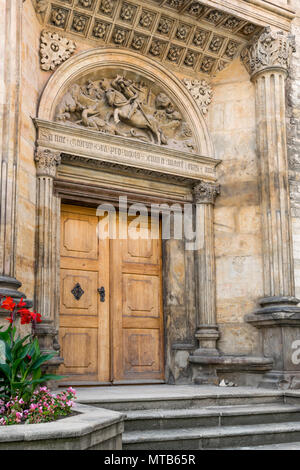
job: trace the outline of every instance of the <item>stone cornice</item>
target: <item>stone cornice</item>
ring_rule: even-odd
[[[295,51],[295,41],[293,36],[282,31],[274,31],[268,26],[258,38],[257,38],[248,46],[242,51],[241,58],[245,66],[252,78],[259,73],[275,69],[283,71],[287,73],[289,66],[291,54]]]

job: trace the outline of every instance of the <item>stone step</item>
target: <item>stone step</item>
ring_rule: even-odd
[[[224,450],[300,450],[300,442],[289,442],[280,444],[260,445],[251,447],[229,448],[225,448]]]
[[[274,390],[255,389],[247,387],[239,387],[227,388],[208,386],[192,386],[155,385],[151,386],[110,387],[86,388],[77,389],[78,395],[78,401],[83,404],[125,412],[127,411],[160,409],[164,410],[195,409],[217,406],[250,405],[284,403],[284,397],[282,391]]]
[[[280,404],[259,404],[254,407],[250,405],[221,406],[204,408],[178,409],[173,410],[169,409],[162,410],[156,409],[150,410],[126,411],[125,431],[153,430],[174,429],[198,427],[229,426],[253,424],[279,423],[300,420],[300,406]]]
[[[289,422],[287,423],[278,423],[258,424],[235,426],[191,428],[139,431],[131,431],[123,433],[123,450],[132,450],[136,449],[151,450],[191,450],[231,448],[233,449],[258,446],[264,441],[264,445],[270,445],[296,442],[300,442],[300,422]]]

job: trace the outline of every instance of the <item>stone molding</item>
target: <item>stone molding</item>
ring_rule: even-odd
[[[42,148],[38,148],[36,153],[35,160],[37,168],[37,176],[45,176],[53,178],[56,176],[56,170],[57,166],[61,163],[61,158],[60,153],[52,150]]]
[[[215,183],[212,183],[204,181],[200,181],[194,185],[193,190],[194,201],[197,205],[198,203],[202,204],[214,204],[216,198],[220,193],[220,185]]]
[[[45,71],[53,70],[63,62],[68,59],[75,50],[76,46],[75,42],[62,36],[55,32],[47,31],[43,30],[41,34],[40,42],[40,57],[41,69]]]
[[[202,113],[206,115],[208,111],[208,107],[212,100],[212,93],[213,95],[212,89],[209,83],[205,80],[200,80],[184,78],[182,81],[190,93],[197,104]]]
[[[243,49],[241,55],[241,59],[250,75],[252,79],[257,73],[264,72],[267,70],[280,69],[287,73],[289,67],[291,55],[295,50],[295,41],[294,36],[282,31],[277,31],[273,30],[269,27],[267,27],[260,36],[256,38],[250,45]]]

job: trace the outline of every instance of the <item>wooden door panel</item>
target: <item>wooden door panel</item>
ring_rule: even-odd
[[[97,291],[98,285],[98,272],[85,271],[81,270],[75,270],[61,269],[61,314],[82,315],[98,315],[98,295]],[[81,296],[78,300],[72,292],[76,287],[77,283],[82,290]]]
[[[95,380],[97,377],[98,363],[97,365],[98,357],[98,352],[97,329],[87,328],[61,328],[61,352],[64,359],[64,363],[61,367],[60,371],[62,374],[83,376],[87,379]]]
[[[96,230],[97,229],[98,217],[72,213],[63,214],[62,221],[61,252],[61,256],[66,257],[66,256],[75,258],[94,259],[98,259],[98,242]]]
[[[111,302],[113,347],[113,378],[115,382],[141,382],[151,380],[163,380],[164,376],[162,292],[161,261],[161,239],[150,239],[150,226],[146,234],[146,221],[143,225],[143,235],[147,238],[118,240],[111,240],[111,287],[112,291]],[[118,223],[124,223],[122,218]]]
[[[106,382],[110,380],[110,347],[109,324],[109,302],[101,303],[97,288],[104,286],[108,297],[109,295],[109,240],[98,240],[97,231],[98,218],[94,209],[63,205],[61,216],[61,262],[60,339],[64,361],[60,373],[76,380],[82,380]],[[78,283],[82,291],[80,298],[76,298],[72,291]]]
[[[133,274],[123,274],[123,316],[156,317],[158,318],[160,313],[160,298],[159,294],[160,286],[159,287],[160,280],[158,276],[146,276]]]
[[[160,358],[161,354],[160,341],[160,334],[159,329],[123,329],[124,353],[124,368],[125,374],[141,374],[146,375],[150,372],[152,376],[153,371],[157,373],[161,372],[161,362]]]

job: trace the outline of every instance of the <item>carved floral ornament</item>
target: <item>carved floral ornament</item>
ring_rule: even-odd
[[[37,176],[45,176],[54,178],[56,174],[56,170],[57,166],[61,163],[61,159],[60,152],[57,152],[40,147],[36,150],[35,160],[37,168]]]
[[[212,89],[206,80],[200,80],[184,78],[183,82],[197,104],[199,108],[204,115],[208,113],[208,107],[212,100]]]
[[[59,65],[63,62],[68,59],[75,50],[76,46],[74,41],[65,38],[54,32],[47,31],[43,31],[41,35],[40,56],[41,68],[46,71],[55,69]]]
[[[288,71],[291,56],[292,52],[295,52],[295,41],[294,36],[291,35],[282,31],[274,31],[268,26],[261,35],[253,41],[250,45],[243,49],[241,54],[241,58],[250,75],[252,76],[261,71],[272,68],[279,68],[283,70]]]
[[[126,76],[116,74],[113,78],[102,76],[97,80],[88,80],[83,84],[73,83],[58,104],[56,108],[55,120],[73,126],[85,127],[91,130],[113,135],[120,136],[168,147],[187,152],[193,152],[197,151],[191,129],[178,108],[165,92],[159,89],[157,85],[141,80],[136,81]]]
[[[216,198],[220,193],[220,185],[216,183],[207,182],[203,181],[199,181],[194,185],[193,190],[194,202],[197,203],[201,203],[214,204]]]

